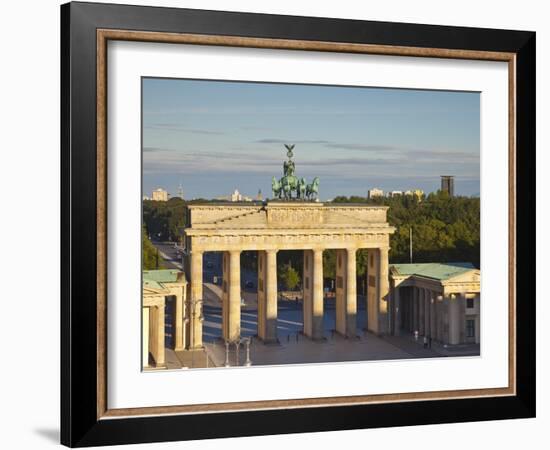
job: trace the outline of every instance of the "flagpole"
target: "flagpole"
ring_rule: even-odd
[[[412,230],[412,226],[410,226],[409,240],[410,256],[410,262],[412,265],[413,259],[413,251]]]

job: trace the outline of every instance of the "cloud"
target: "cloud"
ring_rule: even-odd
[[[165,148],[155,147],[143,147],[143,152],[146,153],[162,152],[171,151],[171,150]]]
[[[321,176],[326,178],[344,178],[363,179],[367,177],[380,176],[395,179],[414,176],[434,176],[452,170],[454,174],[464,176],[479,176],[479,155],[461,151],[444,151],[396,149],[390,151],[366,152],[356,153],[357,156],[346,156],[304,157],[296,162],[296,172],[299,177]],[[283,156],[277,155],[267,155],[263,152],[259,153],[255,150],[211,151],[206,149],[182,150],[146,147],[143,154],[144,166],[144,173],[161,175],[178,173],[191,175],[202,174],[206,177],[214,177],[224,174],[248,173],[250,175],[259,174],[263,176],[282,175]]]
[[[422,161],[426,162],[441,161],[443,158],[445,161],[466,162],[479,162],[479,152],[475,152],[457,151],[445,149],[437,150],[427,150],[411,148],[406,148],[382,144],[370,144],[352,143],[321,140],[286,140],[275,138],[266,138],[255,141],[255,143],[270,144],[283,144],[287,143],[306,144],[312,144],[319,145],[324,148],[348,150],[362,152],[376,153],[377,157],[385,157],[389,156],[388,160],[395,162],[396,157],[404,159],[414,158],[416,162]]]
[[[264,138],[266,139],[262,139],[255,141],[255,143],[270,144],[322,144],[326,144],[329,142],[325,140],[286,140],[275,138]]]
[[[336,143],[326,143],[325,147],[342,149],[349,150],[372,151],[398,151],[399,149],[393,146],[386,145],[366,144],[360,144],[340,143]]]
[[[181,125],[175,124],[151,124],[153,125],[148,125],[144,127],[145,129],[156,130],[173,131],[189,133],[193,134],[208,135],[223,135],[227,133],[221,131],[215,130],[200,129],[192,128],[188,128]]]
[[[282,144],[286,143],[303,144],[309,144],[320,145],[327,148],[333,148],[349,150],[370,151],[398,151],[399,149],[395,146],[376,144],[367,144],[347,143],[324,140],[285,140],[277,138],[265,138],[255,141],[255,143],[270,144]]]

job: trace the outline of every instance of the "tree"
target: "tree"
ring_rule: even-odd
[[[146,232],[145,226],[143,224],[142,229],[142,270],[153,270],[165,268],[163,264],[158,251],[153,245],[149,239]]]
[[[281,281],[285,287],[289,290],[293,290],[299,285],[300,279],[298,272],[292,267],[292,265],[287,263],[282,266],[279,270],[278,276]]]
[[[409,262],[410,243],[409,239],[411,227],[413,234],[413,262],[470,262],[479,268],[480,256],[480,199],[476,197],[449,196],[447,192],[437,192],[421,198],[414,196],[378,197],[371,199],[353,196],[349,197],[341,196],[334,198],[333,203],[353,203],[357,202],[375,205],[389,206],[387,217],[389,223],[396,228],[396,232],[390,236],[390,259],[391,263]],[[357,259],[358,263],[358,276],[362,270],[361,256],[358,251]]]

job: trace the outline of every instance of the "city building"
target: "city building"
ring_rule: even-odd
[[[153,201],[168,201],[168,192],[161,188],[158,188],[152,192],[152,197],[151,197]]]
[[[393,191],[388,192],[387,196],[390,197],[402,196],[403,195],[403,191],[395,190]]]
[[[258,201],[262,201],[263,199],[263,197],[261,189],[260,188],[256,197],[257,202]]]
[[[370,199],[378,197],[382,197],[384,195],[384,191],[380,189],[376,188],[371,188],[373,189],[368,190],[368,198]]]
[[[441,178],[441,191],[444,191],[448,193],[450,197],[454,197],[454,176],[446,175],[442,175]]]
[[[234,202],[250,202],[254,200],[251,197],[247,196],[241,194],[238,189],[236,189],[229,195],[216,197],[216,200]]]
[[[184,335],[189,332],[185,324],[191,320],[187,317],[186,298],[187,284],[184,273],[176,270],[151,270],[143,271],[142,312],[142,364],[144,369],[151,368],[164,368],[166,361],[166,347],[178,351],[183,351],[190,337]]]
[[[231,195],[231,201],[234,202],[242,201],[243,199],[243,197],[237,189],[235,189],[235,190]]]
[[[389,267],[392,319],[390,326],[391,333],[397,335],[406,333],[429,338],[444,345],[471,344],[480,344],[480,271],[470,263],[419,263],[417,264],[394,264]]]

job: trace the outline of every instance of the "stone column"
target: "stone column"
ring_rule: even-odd
[[[412,317],[412,329],[413,333],[418,330],[418,304],[419,288],[417,287],[413,287],[412,311],[413,312]]]
[[[155,333],[153,336],[155,348],[155,352],[154,356],[156,365],[156,367],[161,367],[165,365],[165,347],[164,312],[164,304],[159,306],[154,307],[155,323]]]
[[[400,292],[399,287],[395,286],[393,290],[394,313],[394,325],[393,334],[397,336],[401,335],[401,313],[400,296]]]
[[[347,253],[346,270],[346,303],[345,318],[346,316],[345,335],[352,338],[356,336],[356,325],[357,303],[356,274],[356,248],[350,248],[345,252]]]
[[[454,294],[450,294],[448,301],[448,314],[449,344],[455,345],[460,343],[460,329],[459,325],[460,313],[460,296]]]
[[[229,252],[228,277],[229,285],[227,289],[228,293],[226,300],[223,305],[223,325],[224,339],[230,341],[238,340],[240,337],[241,303],[241,287],[240,264],[240,250],[233,250]]]
[[[409,330],[411,333],[414,332],[414,310],[415,312],[414,305],[414,300],[416,296],[416,287],[412,286],[411,285],[409,304],[410,308],[409,309]]]
[[[313,314],[312,310],[313,300],[313,261],[314,255],[312,250],[303,250],[303,277],[302,282],[303,304],[303,334],[312,338],[312,318]]]
[[[371,251],[374,253],[374,267],[372,267],[369,261],[369,287],[374,284],[374,293],[369,293],[368,300],[368,330],[379,335],[388,333],[388,298],[389,294],[388,253],[389,249],[385,247],[377,249]]]
[[[341,265],[340,270],[337,271],[338,276],[342,278],[342,288],[337,292],[336,313],[336,329],[339,334],[346,337],[356,337],[356,331],[357,298],[356,285],[356,248],[351,248],[344,250],[338,250],[337,255],[338,260],[337,263]]]
[[[422,287],[419,291],[419,325],[418,327],[419,335],[423,336],[425,333],[425,311],[424,309],[425,305],[426,289]]]
[[[379,249],[379,262],[378,266],[379,270],[378,276],[379,288],[378,294],[379,308],[379,334],[387,334],[387,323],[389,295],[389,247],[384,247]]]
[[[433,338],[432,325],[432,306],[433,292],[430,290],[427,291],[426,308],[427,313],[426,320],[426,334],[428,337],[432,336]]]
[[[313,249],[313,281],[312,286],[313,290],[312,294],[312,315],[311,322],[312,326],[311,335],[313,339],[323,339],[323,301],[324,297],[323,288],[323,249]]]
[[[480,344],[480,319],[481,321],[480,312],[481,308],[480,301],[480,294],[477,294],[474,301],[476,314],[475,333],[476,333],[475,342],[476,344]]]
[[[443,338],[442,327],[443,327],[442,320],[441,315],[442,317],[443,301],[443,296],[438,294],[436,297],[434,305],[434,331],[436,340],[442,343]]]
[[[277,342],[277,263],[277,250],[268,250],[262,253],[265,255],[262,259],[264,265],[263,270],[264,295],[261,300],[262,304],[258,303],[258,323],[259,337],[266,343]]]
[[[346,267],[347,261],[346,249],[336,249],[336,287],[335,310],[335,327],[338,333],[345,336],[346,331],[346,307],[347,295],[346,291],[347,273]]]
[[[184,343],[184,328],[183,324],[184,318],[184,287],[178,288],[178,292],[176,293],[175,312],[175,318],[174,316],[175,324],[175,332],[174,351],[181,351],[185,348]]]
[[[149,333],[150,319],[149,315],[150,309],[149,307],[143,307],[142,310],[142,367],[145,368],[149,367],[149,341],[150,337]]]
[[[202,315],[203,285],[203,252],[199,251],[191,251],[191,266],[190,270],[191,274],[191,293],[187,309],[189,326],[188,324],[188,349],[197,349],[202,348],[202,323],[201,319]]]
[[[458,321],[459,333],[459,343],[466,343],[466,331],[465,327],[466,323],[466,293],[461,293],[458,295],[459,307],[459,317]]]

